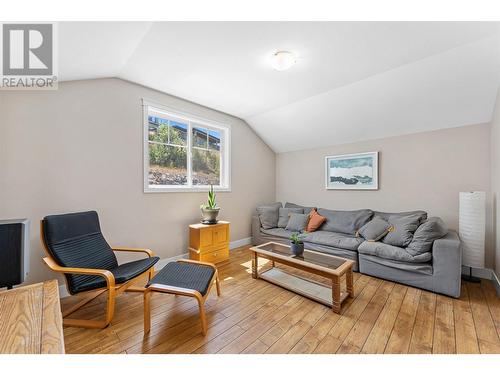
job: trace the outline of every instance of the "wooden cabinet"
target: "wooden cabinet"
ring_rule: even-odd
[[[229,253],[230,223],[225,221],[219,221],[217,224],[209,225],[198,223],[200,224],[193,224],[189,226],[189,253],[190,259],[213,263],[217,263],[225,261],[229,259]]]

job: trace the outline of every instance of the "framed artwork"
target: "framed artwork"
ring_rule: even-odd
[[[326,156],[326,189],[341,190],[378,190],[378,152],[367,152],[365,153],[351,154],[331,156]]]

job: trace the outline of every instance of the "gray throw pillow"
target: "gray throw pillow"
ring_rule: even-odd
[[[307,225],[309,219],[309,215],[307,214],[291,213],[289,219],[286,229],[287,230],[295,232],[300,232],[304,231]]]
[[[262,228],[267,229],[276,228],[278,225],[279,213],[279,209],[282,206],[280,202],[270,205],[257,207],[257,211],[261,224]]]
[[[389,216],[389,223],[391,227],[388,234],[384,238],[382,242],[393,246],[404,247],[408,246],[413,239],[413,235],[417,229],[420,223],[421,219],[419,215],[413,215],[404,217],[396,216]]]
[[[289,215],[292,213],[297,213],[302,214],[304,213],[304,209],[300,208],[279,208],[279,212],[278,227],[281,228],[286,228],[287,225],[289,220]]]
[[[426,253],[431,251],[432,247],[434,241],[445,236],[447,234],[448,230],[443,220],[438,217],[432,217],[428,219],[428,220],[421,224],[415,232],[412,240],[408,246],[406,250],[413,256]]]
[[[374,217],[372,220],[359,229],[357,233],[368,241],[372,242],[377,241],[384,237],[388,232],[391,225],[386,221],[379,217]]]

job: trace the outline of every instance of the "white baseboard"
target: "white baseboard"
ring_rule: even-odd
[[[498,296],[500,296],[500,283],[499,278],[495,273],[493,269],[485,268],[484,269],[478,268],[472,268],[472,276],[484,279],[491,280],[494,285],[495,288]],[[469,267],[462,266],[462,274],[465,275],[469,275]]]
[[[242,246],[250,245],[252,242],[252,237],[248,237],[238,240],[237,240],[230,242],[230,248],[231,250]]]
[[[161,270],[164,266],[170,262],[175,261],[179,259],[186,258],[188,257],[188,253],[184,253],[173,257],[161,259],[157,262],[155,266],[155,270]],[[230,248],[231,250],[239,247],[244,246],[251,244],[252,237],[248,237],[230,242]],[[68,291],[67,291],[65,283],[61,284],[63,285],[59,285],[59,292],[60,298],[68,297],[69,295]]]

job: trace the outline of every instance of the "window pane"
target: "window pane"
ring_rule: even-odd
[[[220,185],[220,151],[212,151],[196,149],[193,149],[192,165],[193,181],[193,185],[208,185],[212,184],[216,186]]]
[[[193,139],[192,143],[194,147],[205,148],[206,150],[207,146],[207,130],[203,128],[193,127],[192,133]]]
[[[221,140],[220,132],[212,130],[209,130],[208,132],[209,144],[209,149],[214,150],[220,151],[220,138]]]
[[[187,185],[187,153],[185,147],[171,146],[159,144],[149,143],[149,157],[150,161],[149,174],[149,185]]]
[[[188,128],[187,124],[175,121],[170,120],[170,144],[183,145],[185,146],[187,143],[187,134]]]
[[[158,117],[153,116],[149,116],[149,132],[148,139],[151,141],[166,143],[168,142],[168,120]]]

